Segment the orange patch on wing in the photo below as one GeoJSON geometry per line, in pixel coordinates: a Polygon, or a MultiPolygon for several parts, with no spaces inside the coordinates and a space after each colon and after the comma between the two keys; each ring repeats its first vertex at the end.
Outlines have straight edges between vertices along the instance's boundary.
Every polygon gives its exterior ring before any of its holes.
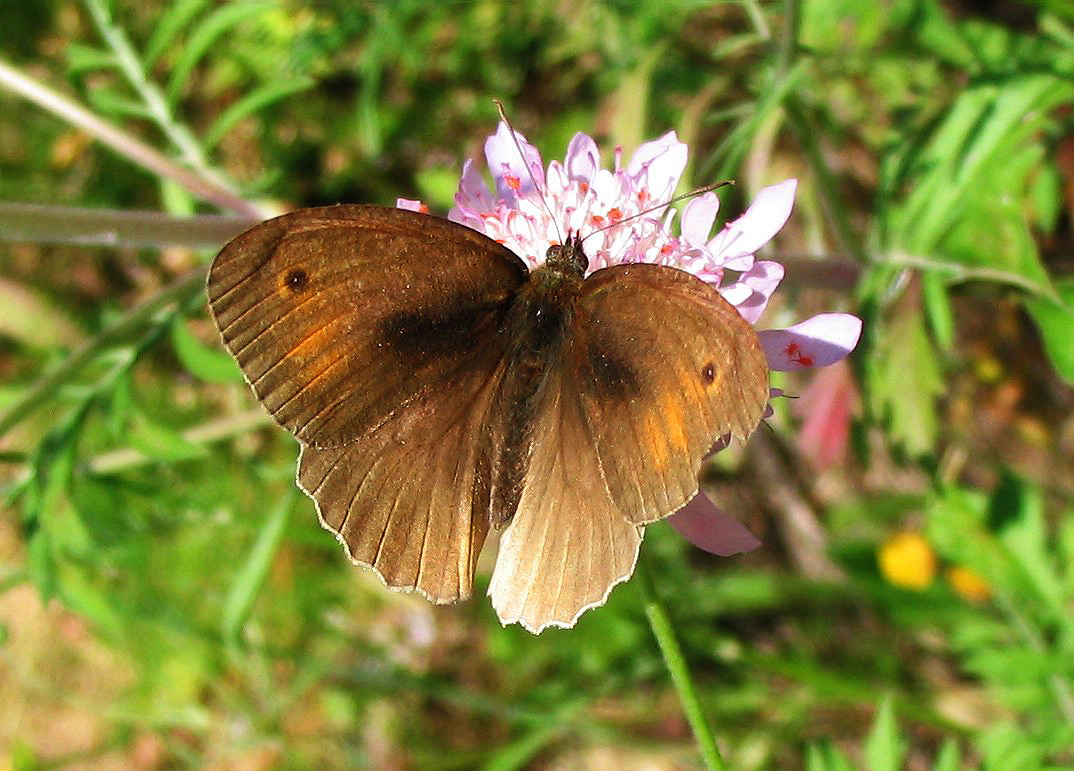
{"type": "Polygon", "coordinates": [[[316,328],[308,334],[296,345],[283,356],[282,359],[294,359],[305,364],[309,357],[317,362],[317,356],[321,351],[322,344],[319,341],[321,337],[329,328],[332,325],[329,323],[316,328]]]}
{"type": "Polygon", "coordinates": [[[666,393],[661,395],[660,404],[660,411],[665,423],[666,441],[676,452],[685,453],[688,447],[688,440],[680,395],[676,393],[666,393]]]}
{"type": "Polygon", "coordinates": [[[657,470],[663,471],[668,468],[669,458],[668,437],[658,413],[654,412],[647,412],[643,432],[644,452],[650,459],[657,470]]]}

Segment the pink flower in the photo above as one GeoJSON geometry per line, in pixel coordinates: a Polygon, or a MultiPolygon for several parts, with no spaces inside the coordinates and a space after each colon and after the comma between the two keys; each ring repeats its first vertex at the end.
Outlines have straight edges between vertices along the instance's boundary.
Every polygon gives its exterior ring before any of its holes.
{"type": "MultiPolygon", "coordinates": [[[[540,264],[550,244],[560,243],[568,231],[582,234],[591,271],[615,264],[650,262],[683,269],[714,285],[748,322],[756,324],[783,277],[784,269],[778,262],[755,259],[755,253],[773,238],[789,218],[797,185],[794,178],[762,189],[744,213],[710,237],[720,201],[712,191],[690,201],[684,208],[676,236],[672,228],[677,211],[665,206],[632,219],[628,219],[672,197],[687,162],[687,148],[672,131],[639,147],[624,168],[621,149],[615,150],[612,170],[602,168],[599,149],[592,138],[580,132],[569,143],[564,163],[553,160],[545,170],[538,151],[516,131],[517,147],[503,121],[485,143],[485,153],[496,191],[491,190],[469,159],[465,164],[449,219],[479,231],[510,248],[532,268],[540,264]],[[599,232],[595,231],[619,221],[623,225],[599,232]]],[[[861,320],[849,314],[825,312],[786,329],[760,330],[758,334],[771,370],[789,371],[827,366],[845,358],[855,346],[861,331],[861,320]]],[[[760,542],[736,520],[715,508],[702,493],[667,520],[700,548],[724,556],[756,548],[760,542]]],[[[400,208],[419,209],[421,202],[399,199],[400,208]]]]}

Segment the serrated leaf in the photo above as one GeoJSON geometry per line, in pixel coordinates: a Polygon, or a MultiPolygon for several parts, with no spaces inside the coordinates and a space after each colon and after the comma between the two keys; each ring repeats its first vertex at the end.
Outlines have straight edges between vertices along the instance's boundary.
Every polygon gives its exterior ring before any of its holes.
{"type": "Polygon", "coordinates": [[[1069,384],[1074,385],[1074,281],[1068,280],[1057,285],[1058,301],[1045,298],[1027,298],[1025,306],[1029,314],[1040,330],[1045,350],[1057,373],[1069,384]]]}
{"type": "Polygon", "coordinates": [[[248,116],[294,94],[310,89],[314,84],[313,79],[304,77],[288,81],[271,81],[257,88],[229,107],[218,117],[206,134],[202,144],[207,150],[213,148],[227,132],[239,122],[248,116]]]}
{"type": "Polygon", "coordinates": [[[870,393],[876,403],[877,411],[889,420],[891,438],[912,455],[922,455],[932,451],[938,430],[938,423],[935,410],[935,400],[945,389],[940,364],[918,313],[903,313],[896,317],[882,333],[871,366],[870,393]]]}
{"type": "Polygon", "coordinates": [[[182,51],[171,71],[166,89],[169,105],[174,106],[178,100],[182,89],[193,70],[201,59],[217,41],[232,28],[243,22],[278,6],[276,2],[242,1],[220,7],[207,16],[194,30],[182,47],[182,51]]]}
{"type": "Polygon", "coordinates": [[[201,380],[212,383],[243,383],[243,376],[232,356],[220,349],[207,347],[198,340],[189,329],[188,322],[181,318],[177,318],[171,327],[171,337],[172,345],[177,357],[187,371],[201,380]]]}
{"type": "Polygon", "coordinates": [[[878,707],[871,730],[866,740],[864,749],[867,768],[871,771],[897,771],[901,768],[906,749],[905,744],[900,737],[894,711],[893,700],[889,694],[884,696],[878,707]]]}
{"type": "Polygon", "coordinates": [[[1007,476],[998,487],[993,497],[993,505],[999,496],[1003,496],[1000,504],[1008,508],[1006,520],[999,525],[998,538],[1012,558],[1013,567],[1018,568],[1028,583],[1028,589],[1037,595],[1037,601],[1049,610],[1054,621],[1059,622],[1066,616],[1062,584],[1054,569],[1053,561],[1047,545],[1047,534],[1045,528],[1043,499],[1039,490],[1012,476],[1007,476]]]}

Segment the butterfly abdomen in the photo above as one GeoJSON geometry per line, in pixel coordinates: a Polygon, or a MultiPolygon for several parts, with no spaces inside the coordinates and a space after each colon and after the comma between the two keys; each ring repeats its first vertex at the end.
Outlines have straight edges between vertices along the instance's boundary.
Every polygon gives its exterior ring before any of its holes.
{"type": "Polygon", "coordinates": [[[562,355],[564,337],[573,315],[575,302],[581,287],[581,279],[553,270],[537,269],[518,294],[508,314],[507,323],[512,344],[508,354],[507,367],[491,426],[503,439],[495,448],[491,464],[490,521],[498,529],[512,519],[520,501],[532,451],[533,429],[549,375],[562,355]]]}

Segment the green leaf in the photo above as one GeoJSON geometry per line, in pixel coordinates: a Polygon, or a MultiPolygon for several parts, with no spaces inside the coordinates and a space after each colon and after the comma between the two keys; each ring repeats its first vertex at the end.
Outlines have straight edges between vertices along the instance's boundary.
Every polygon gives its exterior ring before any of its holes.
{"type": "Polygon", "coordinates": [[[113,606],[114,599],[101,589],[89,582],[80,568],[71,566],[62,571],[62,578],[59,589],[59,594],[64,604],[77,614],[90,620],[102,631],[112,636],[116,635],[123,629],[123,619],[113,606]]]}
{"type": "Polygon", "coordinates": [[[139,120],[149,119],[151,114],[148,108],[142,101],[118,94],[107,88],[98,88],[89,92],[88,98],[90,103],[96,110],[116,117],[131,118],[139,120]]]}
{"type": "Polygon", "coordinates": [[[171,337],[172,345],[177,357],[187,371],[201,380],[212,383],[243,383],[243,376],[232,356],[219,348],[211,348],[201,343],[190,330],[187,321],[177,317],[171,328],[171,337]]]}
{"type": "Polygon", "coordinates": [[[895,717],[892,696],[889,694],[884,696],[878,707],[872,727],[865,743],[865,756],[867,768],[871,771],[897,771],[901,768],[906,747],[900,737],[895,717]]]}
{"type": "Polygon", "coordinates": [[[870,365],[870,392],[878,412],[889,420],[891,438],[912,455],[923,455],[932,451],[937,436],[938,424],[935,408],[935,399],[945,391],[940,365],[919,314],[910,312],[898,315],[881,334],[875,355],[870,365]]]}
{"type": "Polygon", "coordinates": [[[242,120],[250,115],[294,94],[308,90],[315,84],[312,78],[304,77],[286,81],[271,81],[255,89],[226,109],[216,120],[205,135],[203,146],[208,150],[212,149],[229,130],[242,120]]]}
{"type": "Polygon", "coordinates": [[[247,20],[278,7],[278,3],[242,0],[217,8],[197,27],[183,45],[182,50],[171,71],[166,90],[169,104],[174,107],[180,97],[181,91],[193,70],[201,59],[217,41],[231,29],[247,20]]]}
{"type": "Polygon", "coordinates": [[[1054,294],[1026,221],[1026,208],[1032,205],[1037,171],[1048,164],[1049,154],[1041,137],[1053,120],[1052,110],[1071,99],[1074,91],[1065,79],[1046,74],[1026,74],[978,83],[962,92],[917,152],[913,143],[906,143],[913,154],[884,186],[890,190],[911,189],[901,202],[882,208],[883,228],[897,255],[893,261],[937,268],[946,267],[954,278],[982,278],[1011,283],[1049,297],[1054,294]]]}
{"type": "Polygon", "coordinates": [[[179,34],[202,9],[209,4],[209,0],[176,0],[163,12],[146,45],[143,56],[144,68],[148,71],[179,34]]]}
{"type": "Polygon", "coordinates": [[[206,456],[208,452],[204,446],[187,440],[176,431],[153,421],[143,415],[137,415],[131,424],[128,438],[131,446],[151,459],[168,462],[187,460],[206,456]]]}
{"type": "Polygon", "coordinates": [[[998,528],[999,540],[1011,556],[1012,567],[1018,569],[1027,583],[1026,590],[1036,596],[1033,605],[1049,610],[1053,621],[1060,622],[1067,616],[1062,583],[1057,573],[1048,547],[1044,516],[1044,503],[1040,490],[1011,475],[1006,475],[992,497],[992,510],[1000,509],[1005,519],[998,528]]]}
{"type": "Polygon", "coordinates": [[[948,737],[941,746],[933,766],[933,771],[960,771],[962,767],[958,741],[952,737],[948,737]]]}
{"type": "Polygon", "coordinates": [[[1025,306],[1029,314],[1040,330],[1045,350],[1060,377],[1069,384],[1074,385],[1074,280],[1068,279],[1057,286],[1059,301],[1043,298],[1027,298],[1025,306]]]}
{"type": "Polygon", "coordinates": [[[236,573],[230,587],[224,604],[221,627],[224,639],[230,643],[237,643],[241,632],[267,576],[271,563],[280,543],[288,517],[298,497],[298,488],[290,484],[287,491],[279,500],[263,524],[251,549],[244,562],[236,573]]]}
{"type": "Polygon", "coordinates": [[[924,306],[932,330],[939,347],[948,352],[953,344],[955,335],[953,315],[947,293],[946,285],[942,277],[935,271],[922,271],[922,282],[924,306]]]}
{"type": "Polygon", "coordinates": [[[810,744],[807,749],[806,758],[806,765],[807,771],[854,771],[853,767],[845,756],[831,742],[825,742],[821,744],[810,744]]]}
{"type": "Polygon", "coordinates": [[[67,59],[67,74],[71,79],[88,72],[93,72],[116,67],[116,60],[113,53],[79,43],[73,42],[66,47],[64,52],[67,59]]]}

